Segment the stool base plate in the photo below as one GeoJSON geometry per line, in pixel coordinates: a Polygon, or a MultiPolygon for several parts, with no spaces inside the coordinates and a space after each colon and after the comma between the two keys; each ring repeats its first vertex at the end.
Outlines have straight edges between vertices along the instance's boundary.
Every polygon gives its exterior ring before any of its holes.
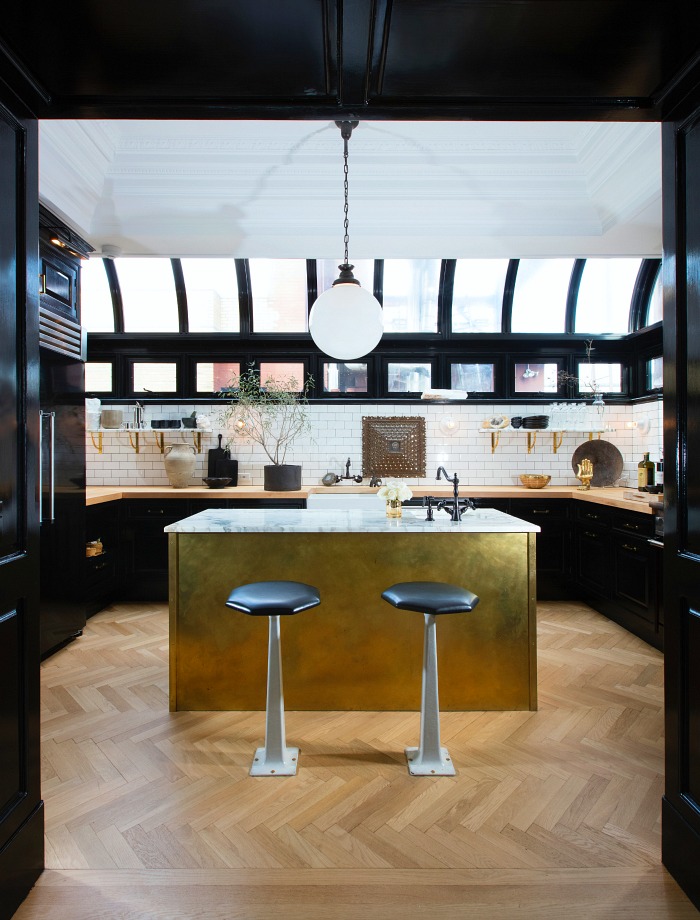
{"type": "Polygon", "coordinates": [[[249,771],[251,776],[285,776],[296,775],[299,756],[299,748],[291,747],[286,747],[286,756],[282,759],[273,759],[266,756],[266,749],[263,747],[256,749],[253,763],[249,771]]]}
{"type": "Polygon", "coordinates": [[[448,751],[445,747],[440,747],[440,757],[431,759],[424,756],[420,763],[418,760],[419,747],[405,748],[405,754],[410,775],[421,776],[449,776],[456,775],[456,771],[448,751]]]}

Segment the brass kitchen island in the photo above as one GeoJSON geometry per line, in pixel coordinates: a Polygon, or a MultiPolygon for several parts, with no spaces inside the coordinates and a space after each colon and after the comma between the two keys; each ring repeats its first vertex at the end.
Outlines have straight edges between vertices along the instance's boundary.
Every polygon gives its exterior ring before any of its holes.
{"type": "Polygon", "coordinates": [[[441,709],[457,711],[537,709],[535,567],[536,526],[490,508],[467,512],[458,524],[445,517],[429,523],[422,509],[405,509],[401,520],[386,519],[383,508],[341,511],[274,509],[209,510],[166,527],[169,537],[170,647],[170,710],[263,710],[265,706],[268,619],[237,615],[223,605],[234,586],[261,580],[295,580],[312,584],[321,590],[321,606],[281,621],[285,705],[288,710],[416,710],[420,707],[423,617],[393,609],[381,599],[381,591],[396,582],[437,580],[460,585],[479,595],[481,602],[473,613],[439,618],[437,630],[441,709]]]}

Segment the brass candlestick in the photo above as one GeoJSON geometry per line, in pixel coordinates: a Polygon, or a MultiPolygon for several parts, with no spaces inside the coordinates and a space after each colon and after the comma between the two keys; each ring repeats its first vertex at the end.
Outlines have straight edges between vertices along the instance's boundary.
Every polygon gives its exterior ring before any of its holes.
{"type": "Polygon", "coordinates": [[[590,483],[593,476],[593,465],[590,459],[585,458],[578,465],[578,470],[575,477],[581,481],[582,485],[578,487],[578,490],[585,491],[590,490],[590,483]]]}

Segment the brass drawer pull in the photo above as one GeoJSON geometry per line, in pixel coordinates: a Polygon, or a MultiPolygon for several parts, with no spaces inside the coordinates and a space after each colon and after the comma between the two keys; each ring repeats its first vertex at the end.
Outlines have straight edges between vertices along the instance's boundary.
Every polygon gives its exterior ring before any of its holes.
{"type": "Polygon", "coordinates": [[[622,548],[628,551],[636,553],[638,550],[638,548],[634,546],[627,544],[622,544],[622,548]]]}

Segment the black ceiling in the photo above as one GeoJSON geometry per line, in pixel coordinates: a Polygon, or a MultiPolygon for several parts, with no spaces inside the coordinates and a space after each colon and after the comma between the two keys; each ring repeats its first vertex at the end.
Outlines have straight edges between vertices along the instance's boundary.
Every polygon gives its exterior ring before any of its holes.
{"type": "Polygon", "coordinates": [[[464,118],[487,119],[540,118],[661,119],[668,115],[700,81],[700,3],[668,0],[345,0],[140,0],[122,0],[115,4],[85,0],[62,4],[40,0],[14,1],[0,23],[0,75],[40,117],[303,118],[356,117],[385,119],[464,118]]]}

